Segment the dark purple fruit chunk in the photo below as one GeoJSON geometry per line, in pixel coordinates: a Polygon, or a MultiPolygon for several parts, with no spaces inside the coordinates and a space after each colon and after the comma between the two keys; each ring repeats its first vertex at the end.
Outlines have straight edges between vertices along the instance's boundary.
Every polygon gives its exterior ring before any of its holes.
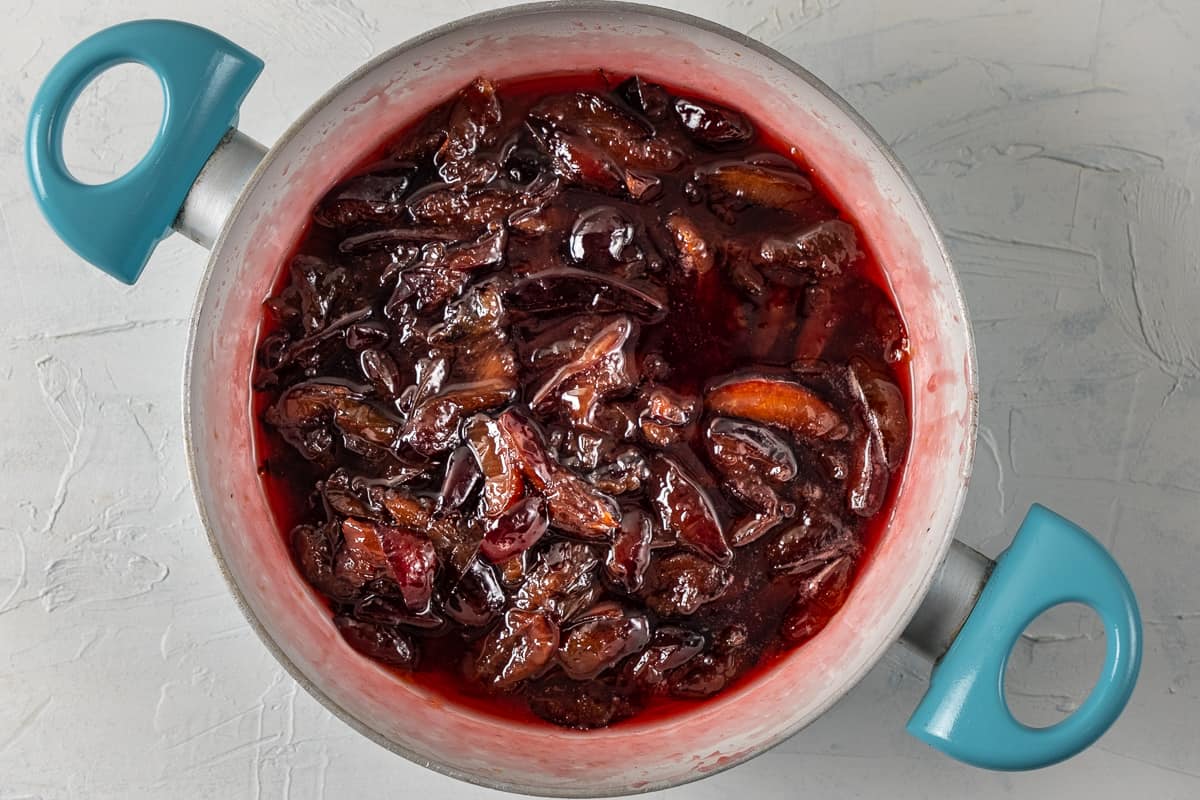
{"type": "Polygon", "coordinates": [[[727,565],[732,561],[732,552],[724,537],[719,520],[711,500],[703,488],[676,462],[667,456],[657,455],[651,462],[651,473],[647,488],[651,500],[658,513],[662,527],[673,534],[679,543],[694,550],[716,564],[727,565]]]}
{"type": "Polygon", "coordinates": [[[638,705],[630,693],[609,681],[594,680],[578,681],[559,676],[550,678],[529,689],[528,701],[530,710],[539,717],[562,727],[586,730],[603,727],[633,715],[638,711],[638,705]]]}
{"type": "Polygon", "coordinates": [[[634,593],[641,587],[644,574],[649,564],[654,531],[654,523],[651,517],[637,509],[630,509],[623,512],[620,530],[608,553],[605,564],[606,575],[613,583],[630,593],[634,593]]]}
{"type": "Polygon", "coordinates": [[[389,665],[411,670],[416,668],[418,660],[418,652],[412,639],[393,626],[380,625],[357,620],[351,617],[342,615],[333,619],[344,640],[354,649],[365,656],[389,665]]]}
{"type": "Polygon", "coordinates": [[[559,627],[542,612],[513,609],[505,613],[502,623],[483,639],[471,668],[474,679],[493,690],[506,690],[525,680],[537,676],[550,664],[559,643],[559,627]]]}
{"type": "Polygon", "coordinates": [[[492,566],[477,559],[473,559],[460,579],[447,596],[443,605],[444,611],[451,620],[469,627],[480,627],[492,621],[505,605],[506,597],[503,589],[492,566]]]}
{"type": "Polygon", "coordinates": [[[745,116],[731,109],[705,101],[680,98],[675,101],[673,109],[688,135],[695,141],[711,147],[718,148],[740,144],[750,140],[755,134],[754,128],[745,116]]]}
{"type": "Polygon", "coordinates": [[[641,650],[650,639],[650,625],[645,615],[613,602],[605,602],[582,612],[563,632],[558,654],[558,662],[569,677],[579,680],[589,679],[614,666],[626,657],[641,650]]]}
{"type": "Polygon", "coordinates": [[[682,552],[651,560],[642,592],[648,606],[662,616],[687,616],[693,614],[703,605],[721,597],[732,581],[733,575],[727,570],[690,552],[682,552]]]}
{"type": "Polygon", "coordinates": [[[480,553],[492,563],[500,563],[527,550],[540,540],[550,526],[546,501],[541,496],[530,496],[518,502],[501,515],[488,522],[480,546],[480,553]]]}

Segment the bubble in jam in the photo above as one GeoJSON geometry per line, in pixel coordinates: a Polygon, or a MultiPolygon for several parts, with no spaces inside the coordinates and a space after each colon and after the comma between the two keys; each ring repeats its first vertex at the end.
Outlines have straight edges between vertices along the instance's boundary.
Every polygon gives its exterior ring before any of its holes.
{"type": "Polygon", "coordinates": [[[865,240],[797,154],[737,109],[636,76],[620,81],[601,73],[498,86],[479,77],[350,172],[314,206],[309,226],[268,301],[254,374],[263,478],[298,571],[329,607],[329,623],[353,651],[484,707],[582,730],[611,725],[663,704],[688,705],[725,690],[777,655],[817,637],[854,593],[854,580],[886,513],[908,450],[907,334],[865,240]]]}

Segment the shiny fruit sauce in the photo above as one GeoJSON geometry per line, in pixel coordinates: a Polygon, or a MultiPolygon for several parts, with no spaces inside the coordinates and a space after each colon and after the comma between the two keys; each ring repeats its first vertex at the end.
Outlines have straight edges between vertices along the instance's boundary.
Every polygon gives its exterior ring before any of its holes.
{"type": "Polygon", "coordinates": [[[843,604],[895,486],[908,445],[906,332],[868,250],[793,149],[778,145],[738,111],[641,80],[598,73],[500,86],[480,77],[360,165],[314,207],[311,223],[266,306],[254,377],[261,475],[298,569],[329,605],[331,618],[350,647],[452,698],[490,712],[586,730],[712,697],[779,654],[816,636],[843,604]]]}

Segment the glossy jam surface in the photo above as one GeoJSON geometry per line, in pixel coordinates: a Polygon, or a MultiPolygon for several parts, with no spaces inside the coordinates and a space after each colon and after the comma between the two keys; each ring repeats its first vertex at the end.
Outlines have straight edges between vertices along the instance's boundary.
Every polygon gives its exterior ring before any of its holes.
{"type": "Polygon", "coordinates": [[[855,230],[800,164],[786,157],[737,111],[642,81],[597,75],[496,87],[480,78],[328,192],[266,309],[255,377],[263,479],[300,571],[330,605],[332,621],[352,648],[477,706],[582,729],[608,725],[671,699],[688,702],[718,694],[761,662],[818,634],[844,602],[907,451],[906,333],[855,230]]]}

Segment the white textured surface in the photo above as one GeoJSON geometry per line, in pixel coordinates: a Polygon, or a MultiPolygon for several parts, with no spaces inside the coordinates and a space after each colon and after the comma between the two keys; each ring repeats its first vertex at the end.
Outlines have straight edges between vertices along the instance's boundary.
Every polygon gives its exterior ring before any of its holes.
{"type": "MultiPolygon", "coordinates": [[[[723,2],[674,3],[748,33],[797,59],[842,92],[891,141],[925,193],[958,263],[976,326],[983,386],[981,450],[960,536],[995,556],[1032,502],[1042,500],[1086,526],[1114,549],[1138,591],[1147,627],[1143,678],[1124,717],[1095,748],[1063,765],[1032,774],[1002,775],[962,767],[907,737],[902,726],[924,689],[926,669],[899,647],[830,713],[787,743],[739,768],[661,796],[674,798],[853,796],[901,798],[1058,796],[1076,788],[1097,797],[1196,797],[1200,790],[1200,332],[1194,322],[1200,291],[1197,189],[1200,176],[1200,7],[1182,0],[963,2],[723,2]]],[[[251,633],[226,590],[199,526],[187,479],[181,438],[180,385],[187,321],[205,253],[177,236],[161,246],[140,285],[128,289],[83,266],[48,230],[29,195],[20,156],[27,107],[43,74],[68,47],[100,27],[133,17],[176,16],[215,28],[264,58],[268,67],[242,110],[243,129],[268,143],[322,91],[363,60],[416,32],[493,4],[329,0],[308,6],[295,0],[83,3],[16,1],[0,32],[0,204],[0,382],[0,799],[210,797],[499,796],[429,773],[356,736],[295,686],[251,633]]],[[[1079,703],[1097,672],[1103,642],[1090,618],[1067,609],[1040,620],[1016,651],[1012,701],[1032,720],[1048,721],[1079,703]]],[[[142,101],[115,114],[107,104],[134,84],[126,74],[81,99],[77,143],[82,175],[103,180],[134,134],[154,127],[142,101]]]]}

